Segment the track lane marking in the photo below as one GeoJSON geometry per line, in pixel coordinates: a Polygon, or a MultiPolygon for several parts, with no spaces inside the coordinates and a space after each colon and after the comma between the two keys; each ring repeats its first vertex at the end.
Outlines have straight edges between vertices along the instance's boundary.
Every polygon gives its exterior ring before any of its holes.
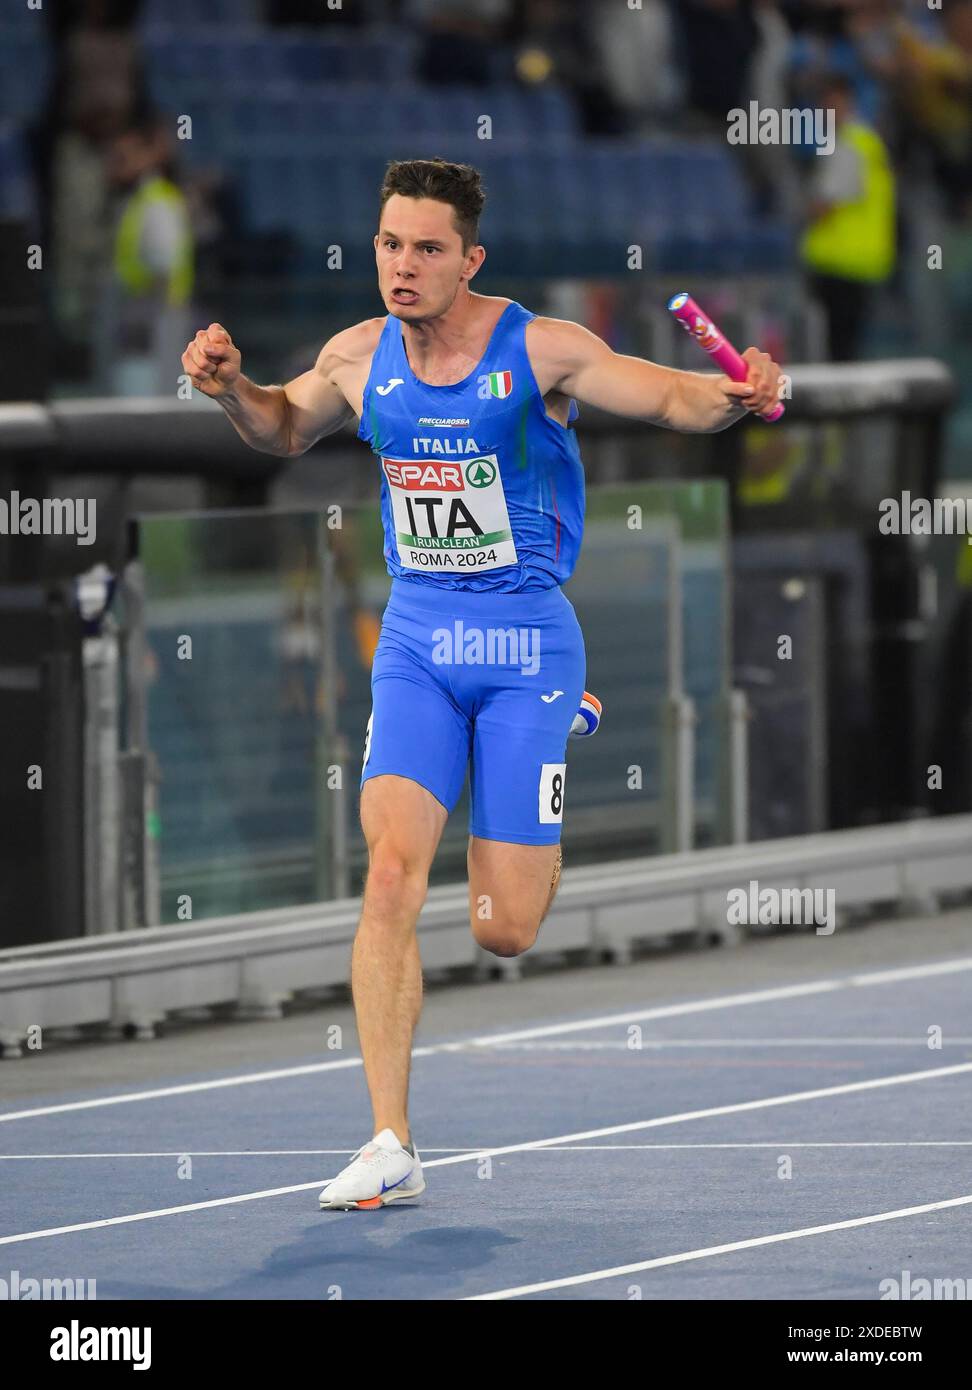
{"type": "MultiPolygon", "coordinates": [[[[501,1043],[609,1027],[661,1018],[669,1018],[862,987],[878,984],[895,983],[907,978],[917,978],[972,970],[972,956],[889,971],[874,972],[723,996],[580,1020],[476,1037],[470,1039],[413,1048],[411,1056],[417,1058],[494,1046],[501,1043]]],[[[312,1075],[363,1065],[360,1056],[194,1082],[0,1113],[0,1123],[182,1095],[288,1078],[312,1075]]]]}
{"type": "Polygon", "coordinates": [[[582,1274],[470,1296],[461,1301],[494,1301],[583,1284],[664,1267],[713,1257],[728,1253],[849,1229],[972,1204],[972,1194],[956,1198],[805,1228],[737,1241],[582,1274]]]}
{"type": "MultiPolygon", "coordinates": [[[[517,1153],[616,1134],[632,1132],[730,1114],[735,1114],[825,1098],[972,1072],[972,1062],[829,1087],[719,1106],[542,1139],[460,1153],[423,1163],[423,1168],[441,1167],[509,1153],[517,1153]]],[[[0,1237],[0,1245],[14,1244],[32,1240],[214,1208],[300,1192],[319,1187],[330,1179],[320,1178],[313,1181],[195,1203],[0,1237]]]]}

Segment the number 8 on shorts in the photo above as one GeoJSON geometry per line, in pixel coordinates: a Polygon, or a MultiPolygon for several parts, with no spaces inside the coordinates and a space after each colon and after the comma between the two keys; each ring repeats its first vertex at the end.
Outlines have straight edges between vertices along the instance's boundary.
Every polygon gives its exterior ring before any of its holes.
{"type": "Polygon", "coordinates": [[[544,763],[541,767],[539,790],[539,820],[540,824],[561,823],[563,818],[564,790],[566,771],[566,763],[544,763]]]}

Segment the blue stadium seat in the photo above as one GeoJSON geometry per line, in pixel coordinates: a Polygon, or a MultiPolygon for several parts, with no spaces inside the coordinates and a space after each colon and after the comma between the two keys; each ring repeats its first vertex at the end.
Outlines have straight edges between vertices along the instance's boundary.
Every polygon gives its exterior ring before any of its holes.
{"type": "Polygon", "coordinates": [[[243,214],[248,231],[259,232],[295,228],[295,191],[303,176],[302,162],[296,158],[255,154],[241,159],[239,166],[243,214]]]}
{"type": "Polygon", "coordinates": [[[576,117],[571,101],[562,90],[555,87],[529,87],[507,83],[479,94],[480,109],[496,113],[494,124],[494,138],[503,141],[543,140],[547,142],[575,139],[577,131],[576,117]]]}
{"type": "Polygon", "coordinates": [[[256,25],[263,17],[261,0],[207,0],[202,10],[195,0],[143,0],[138,12],[139,28],[142,33],[161,26],[177,26],[184,33],[188,30],[199,31],[201,26],[219,27],[223,33],[239,24],[256,25]]]}
{"type": "Polygon", "coordinates": [[[601,230],[612,237],[618,233],[622,238],[630,229],[630,208],[622,178],[622,162],[617,152],[609,144],[598,144],[590,148],[585,170],[591,197],[598,207],[598,222],[601,230]]]}
{"type": "Polygon", "coordinates": [[[0,43],[6,44],[19,39],[31,43],[45,43],[46,23],[44,16],[36,10],[29,10],[26,3],[20,4],[9,4],[4,7],[3,18],[0,24],[0,43]]]}
{"type": "Polygon", "coordinates": [[[343,127],[347,117],[347,102],[344,92],[339,88],[322,89],[306,87],[297,90],[292,94],[289,115],[291,138],[297,141],[300,149],[309,153],[322,152],[330,148],[339,148],[343,135],[343,127]]]}
{"type": "Polygon", "coordinates": [[[579,137],[579,125],[576,107],[573,100],[566,89],[553,85],[544,85],[536,90],[533,97],[540,111],[540,123],[546,134],[557,137],[575,139],[579,137]]]}
{"type": "Polygon", "coordinates": [[[359,74],[360,80],[370,80],[385,86],[409,84],[414,81],[416,37],[410,31],[397,30],[387,35],[377,35],[365,46],[359,74]]]}
{"type": "Polygon", "coordinates": [[[388,91],[387,97],[389,116],[394,115],[395,128],[403,138],[420,142],[426,139],[430,119],[428,94],[422,89],[409,87],[399,90],[388,91]]]}
{"type": "Polygon", "coordinates": [[[35,16],[32,28],[4,24],[0,29],[0,116],[8,116],[20,124],[37,117],[46,97],[51,70],[50,53],[44,38],[43,20],[35,16]]]}
{"type": "Polygon", "coordinates": [[[244,153],[248,150],[261,151],[271,154],[290,148],[288,142],[294,134],[294,120],[297,97],[286,88],[269,88],[262,91],[258,102],[249,93],[234,88],[232,95],[225,95],[219,98],[226,117],[225,134],[233,149],[244,153]]]}
{"type": "Polygon", "coordinates": [[[273,32],[255,29],[249,31],[229,30],[220,52],[216,73],[220,81],[238,83],[249,82],[254,84],[254,96],[261,101],[264,84],[286,79],[288,74],[280,41],[273,32]]]}
{"type": "Polygon", "coordinates": [[[0,217],[15,219],[32,219],[36,213],[35,197],[23,135],[13,125],[0,120],[0,217]]]}
{"type": "Polygon", "coordinates": [[[339,82],[353,80],[361,73],[360,64],[356,67],[354,47],[343,39],[313,35],[302,35],[292,37],[288,35],[285,42],[284,61],[287,74],[301,82],[339,82]]]}
{"type": "Polygon", "coordinates": [[[383,158],[362,160],[346,156],[341,161],[337,217],[346,241],[346,254],[356,257],[356,263],[370,270],[373,263],[372,239],[377,231],[379,192],[385,165],[383,158]]]}

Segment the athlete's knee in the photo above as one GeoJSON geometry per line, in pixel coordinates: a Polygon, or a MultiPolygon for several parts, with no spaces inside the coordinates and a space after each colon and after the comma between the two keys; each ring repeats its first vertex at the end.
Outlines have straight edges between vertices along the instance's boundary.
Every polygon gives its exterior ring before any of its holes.
{"type": "Polygon", "coordinates": [[[365,889],[366,896],[373,902],[407,903],[421,906],[427,894],[428,886],[428,864],[394,844],[379,843],[370,853],[365,889]]]}
{"type": "Polygon", "coordinates": [[[515,957],[529,950],[536,942],[540,924],[538,918],[516,917],[507,917],[500,921],[474,921],[472,925],[473,935],[480,946],[491,953],[501,957],[515,957]]]}

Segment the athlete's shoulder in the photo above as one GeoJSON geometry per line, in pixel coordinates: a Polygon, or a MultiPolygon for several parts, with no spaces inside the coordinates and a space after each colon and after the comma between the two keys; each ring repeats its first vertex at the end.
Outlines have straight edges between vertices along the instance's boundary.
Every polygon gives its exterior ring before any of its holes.
{"type": "Polygon", "coordinates": [[[532,361],[536,363],[575,363],[583,361],[607,347],[603,341],[582,325],[576,322],[537,315],[526,325],[525,336],[526,346],[532,361]]]}
{"type": "Polygon", "coordinates": [[[568,342],[593,337],[590,331],[575,321],[559,319],[541,315],[536,315],[527,326],[527,331],[540,341],[557,343],[568,342]]]}
{"type": "Polygon", "coordinates": [[[324,344],[319,357],[319,363],[337,361],[348,362],[359,361],[373,354],[379,341],[388,316],[367,319],[337,332],[324,344]]]}
{"type": "Polygon", "coordinates": [[[471,299],[479,302],[483,304],[488,303],[494,306],[498,313],[498,318],[513,304],[518,302],[503,296],[496,296],[480,295],[471,295],[471,299]]]}

